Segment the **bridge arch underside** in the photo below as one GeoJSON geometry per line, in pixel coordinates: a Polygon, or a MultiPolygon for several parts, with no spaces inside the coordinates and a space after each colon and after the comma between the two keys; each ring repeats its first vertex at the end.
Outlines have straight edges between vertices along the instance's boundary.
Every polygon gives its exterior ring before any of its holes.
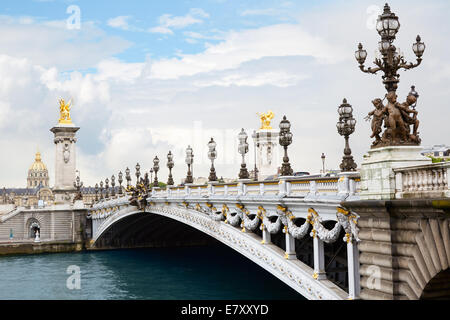
{"type": "Polygon", "coordinates": [[[450,267],[445,270],[440,272],[436,275],[429,281],[424,289],[422,294],[421,299],[426,300],[450,300],[450,267]]]}
{"type": "MultiPolygon", "coordinates": [[[[348,279],[346,249],[339,241],[332,244],[325,244],[324,249],[327,280],[319,281],[313,280],[314,258],[312,238],[308,236],[301,239],[295,239],[295,250],[297,260],[285,260],[284,255],[286,248],[285,235],[281,230],[275,234],[271,234],[270,245],[261,245],[262,233],[259,227],[252,232],[248,230],[242,234],[241,229],[225,225],[235,230],[240,235],[249,237],[258,244],[259,248],[263,249],[261,254],[266,260],[263,264],[245,254],[238,248],[231,246],[220,238],[215,238],[216,234],[209,234],[170,216],[166,216],[160,212],[139,212],[128,213],[122,218],[114,221],[97,236],[95,242],[95,248],[115,248],[159,247],[176,246],[212,245],[224,244],[242,254],[274,275],[308,299],[347,299],[348,279]],[[300,277],[289,275],[280,276],[277,272],[281,270],[287,271],[292,266],[304,274],[300,277]],[[275,269],[275,273],[264,265],[270,262],[275,269]],[[277,260],[271,258],[273,253],[280,257],[276,266],[277,260]],[[264,248],[269,248],[268,260],[264,252],[264,248]],[[290,264],[286,270],[282,263],[290,264]],[[313,286],[308,285],[309,280],[313,286]],[[315,290],[316,285],[319,289],[315,290]]],[[[331,220],[324,223],[327,228],[331,229],[336,222],[331,220]]],[[[305,219],[295,219],[294,223],[299,226],[305,223],[305,219]]],[[[346,233],[342,230],[338,238],[343,238],[346,233]]],[[[213,224],[218,223],[208,219],[213,224]]],[[[239,245],[243,244],[239,240],[239,245]]]]}
{"type": "Polygon", "coordinates": [[[112,225],[105,231],[100,236],[95,243],[96,248],[128,248],[151,247],[188,246],[219,244],[217,240],[204,233],[194,228],[175,220],[155,214],[138,212],[140,213],[127,216],[112,225]]]}

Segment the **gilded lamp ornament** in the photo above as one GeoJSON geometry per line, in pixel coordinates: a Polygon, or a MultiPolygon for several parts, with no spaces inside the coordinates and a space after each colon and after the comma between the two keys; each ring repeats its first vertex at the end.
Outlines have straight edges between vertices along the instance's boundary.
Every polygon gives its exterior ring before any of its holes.
{"type": "Polygon", "coordinates": [[[72,121],[70,116],[70,112],[72,103],[72,98],[67,104],[64,99],[60,99],[59,101],[60,107],[60,115],[59,124],[72,124],[72,121]]]}

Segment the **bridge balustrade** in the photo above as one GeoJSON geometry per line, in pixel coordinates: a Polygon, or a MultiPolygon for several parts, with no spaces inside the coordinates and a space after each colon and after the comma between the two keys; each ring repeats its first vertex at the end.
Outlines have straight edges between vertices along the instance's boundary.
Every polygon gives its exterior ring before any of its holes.
{"type": "Polygon", "coordinates": [[[396,181],[396,192],[395,196],[397,199],[408,198],[431,198],[450,197],[450,162],[445,162],[443,163],[438,163],[394,169],[396,181]]]}

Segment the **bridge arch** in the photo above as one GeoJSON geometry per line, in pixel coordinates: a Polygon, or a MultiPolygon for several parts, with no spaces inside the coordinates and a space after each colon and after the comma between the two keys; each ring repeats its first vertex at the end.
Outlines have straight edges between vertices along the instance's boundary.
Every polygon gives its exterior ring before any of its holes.
{"type": "Polygon", "coordinates": [[[308,299],[326,299],[330,300],[347,298],[348,294],[328,279],[317,281],[312,276],[314,270],[299,260],[285,260],[285,251],[273,244],[261,245],[261,238],[256,234],[249,232],[242,232],[240,228],[236,228],[228,224],[213,220],[207,215],[185,207],[169,205],[157,205],[155,206],[148,206],[143,210],[138,210],[134,207],[127,206],[115,212],[105,219],[99,221],[100,225],[94,228],[95,232],[93,238],[94,245],[100,246],[103,239],[108,238],[108,233],[112,232],[111,236],[114,236],[114,226],[124,222],[124,228],[131,230],[135,225],[141,230],[151,226],[155,231],[155,237],[163,235],[165,230],[175,226],[175,230],[184,241],[194,234],[191,229],[197,230],[196,235],[201,234],[205,236],[196,238],[196,241],[206,241],[209,237],[219,241],[246,257],[276,277],[308,299]],[[179,224],[167,225],[161,230],[157,230],[155,216],[165,217],[164,223],[172,224],[171,220],[179,224]],[[179,225],[185,225],[191,227],[182,229],[179,225]],[[188,232],[192,232],[188,237],[188,232]]]}

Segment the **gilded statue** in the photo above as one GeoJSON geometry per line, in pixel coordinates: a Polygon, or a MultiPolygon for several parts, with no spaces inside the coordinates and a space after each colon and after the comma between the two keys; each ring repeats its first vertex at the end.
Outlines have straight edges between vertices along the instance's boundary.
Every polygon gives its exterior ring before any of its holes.
{"type": "Polygon", "coordinates": [[[372,131],[371,138],[376,138],[371,147],[379,147],[397,145],[419,145],[421,141],[418,133],[419,121],[417,117],[418,112],[414,109],[417,101],[417,96],[412,93],[409,93],[404,103],[397,102],[397,96],[395,92],[391,91],[386,95],[387,103],[385,106],[382,100],[378,98],[372,101],[375,109],[369,113],[365,119],[368,121],[373,117],[371,125],[372,131]],[[383,121],[385,129],[381,137],[383,121]],[[412,126],[412,133],[410,127],[410,126],[412,126]]]}
{"type": "Polygon", "coordinates": [[[261,129],[264,130],[268,130],[273,129],[270,124],[271,124],[271,120],[273,119],[275,115],[274,114],[270,109],[267,113],[258,113],[262,123],[261,129]]]}
{"type": "Polygon", "coordinates": [[[72,124],[70,113],[72,102],[72,100],[71,100],[66,104],[65,100],[64,99],[60,99],[59,101],[60,107],[60,116],[59,123],[62,124],[72,124]]]}

